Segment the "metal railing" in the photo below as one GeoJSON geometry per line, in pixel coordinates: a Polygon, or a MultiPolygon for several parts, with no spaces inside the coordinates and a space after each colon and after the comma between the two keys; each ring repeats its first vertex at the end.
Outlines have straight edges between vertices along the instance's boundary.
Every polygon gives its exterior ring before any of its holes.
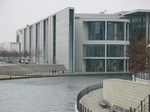
{"type": "Polygon", "coordinates": [[[101,84],[96,84],[88,87],[82,90],[77,96],[77,108],[79,112],[92,112],[92,111],[82,104],[80,102],[81,99],[86,95],[91,92],[95,90],[102,89],[103,87],[103,83],[99,83],[101,84]]]}
{"type": "Polygon", "coordinates": [[[22,70],[9,70],[11,71],[7,70],[0,70],[0,75],[23,75],[27,76],[38,75],[50,75],[59,74],[63,74],[70,73],[66,70],[58,70],[44,71],[36,71],[22,70]]]}
{"type": "Polygon", "coordinates": [[[138,107],[133,110],[135,112],[150,112],[150,95],[149,95],[145,97],[143,101],[142,100],[138,107]]]}
{"type": "Polygon", "coordinates": [[[142,80],[149,82],[150,82],[150,75],[149,71],[145,71],[143,72],[139,72],[135,74],[135,77],[142,80]]]}

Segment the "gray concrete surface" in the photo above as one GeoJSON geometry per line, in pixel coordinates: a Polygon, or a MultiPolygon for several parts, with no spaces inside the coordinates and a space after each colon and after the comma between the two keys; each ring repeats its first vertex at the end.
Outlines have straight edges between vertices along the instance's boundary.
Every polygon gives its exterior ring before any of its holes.
{"type": "Polygon", "coordinates": [[[80,101],[80,103],[81,103],[93,112],[109,112],[109,109],[107,108],[101,108],[101,106],[99,104],[100,100],[101,102],[103,98],[103,89],[99,89],[97,90],[96,90],[92,92],[91,92],[83,97],[80,101]]]}

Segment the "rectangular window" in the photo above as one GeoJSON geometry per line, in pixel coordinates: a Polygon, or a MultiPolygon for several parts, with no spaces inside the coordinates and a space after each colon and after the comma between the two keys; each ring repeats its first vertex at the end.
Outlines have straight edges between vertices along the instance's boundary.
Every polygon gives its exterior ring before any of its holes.
{"type": "Polygon", "coordinates": [[[83,48],[83,54],[84,52],[83,56],[86,57],[105,57],[105,45],[84,45],[83,48]]]}
{"type": "Polygon", "coordinates": [[[124,23],[122,22],[108,22],[107,25],[107,40],[124,40],[124,23]]]}
{"type": "Polygon", "coordinates": [[[88,39],[91,40],[105,40],[105,22],[89,22],[89,23],[88,27],[89,31],[88,39]]]}
{"type": "Polygon", "coordinates": [[[107,72],[113,72],[124,71],[124,60],[122,59],[108,59],[107,62],[107,72]]]}
{"type": "Polygon", "coordinates": [[[56,16],[57,15],[53,16],[53,64],[56,64],[56,16]]]}
{"type": "Polygon", "coordinates": [[[107,57],[124,57],[124,45],[107,45],[107,57]]]}
{"type": "Polygon", "coordinates": [[[27,33],[27,29],[24,29],[24,52],[26,49],[26,39],[27,33]]]}
{"type": "Polygon", "coordinates": [[[133,37],[137,37],[138,39],[139,40],[140,40],[146,37],[146,18],[144,17],[131,17],[130,20],[130,24],[129,29],[130,27],[129,31],[130,29],[130,40],[131,42],[133,37]]]}
{"type": "Polygon", "coordinates": [[[69,11],[69,72],[73,72],[73,42],[74,28],[74,11],[75,10],[71,9],[69,11]]]}
{"type": "Polygon", "coordinates": [[[103,59],[87,59],[86,62],[86,72],[104,72],[105,70],[105,60],[103,59]]]}

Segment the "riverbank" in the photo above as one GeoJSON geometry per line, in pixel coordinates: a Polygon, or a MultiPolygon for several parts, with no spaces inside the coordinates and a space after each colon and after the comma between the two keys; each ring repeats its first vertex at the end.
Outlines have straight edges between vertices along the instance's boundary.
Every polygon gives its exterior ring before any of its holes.
{"type": "Polygon", "coordinates": [[[77,72],[73,73],[60,73],[62,74],[57,73],[44,75],[40,73],[41,74],[35,75],[28,75],[30,74],[26,75],[6,75],[0,74],[0,80],[6,80],[15,79],[30,78],[35,78],[48,77],[52,77],[67,76],[87,76],[102,75],[116,75],[121,74],[122,75],[126,74],[131,75],[130,73],[118,72],[108,73],[110,72],[77,72]]]}

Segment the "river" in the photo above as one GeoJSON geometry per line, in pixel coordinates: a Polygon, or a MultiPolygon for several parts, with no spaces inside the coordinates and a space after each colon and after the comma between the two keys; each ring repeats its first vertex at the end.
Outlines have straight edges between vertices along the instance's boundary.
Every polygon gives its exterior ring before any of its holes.
{"type": "Polygon", "coordinates": [[[121,78],[129,80],[131,80],[131,76],[129,75],[96,75],[92,76],[75,76],[55,77],[36,78],[24,79],[4,80],[0,80],[0,112],[75,112],[75,107],[77,94],[83,89],[88,86],[95,84],[100,83],[105,79],[112,78],[121,78]]]}

